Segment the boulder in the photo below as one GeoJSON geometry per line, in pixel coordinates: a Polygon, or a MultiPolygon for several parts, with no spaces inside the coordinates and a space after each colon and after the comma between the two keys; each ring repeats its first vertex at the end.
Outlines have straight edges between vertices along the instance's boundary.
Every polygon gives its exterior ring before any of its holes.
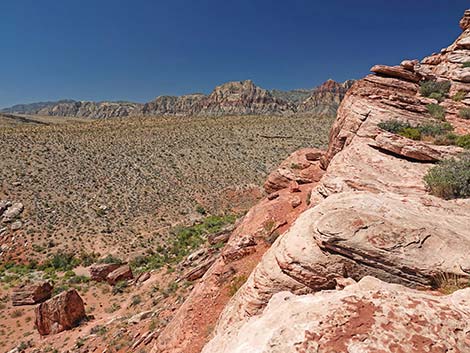
{"type": "Polygon", "coordinates": [[[375,65],[369,70],[379,75],[384,75],[382,76],[397,78],[402,79],[413,82],[418,82],[422,79],[420,75],[412,72],[410,70],[400,66],[375,65]]]}
{"type": "Polygon", "coordinates": [[[467,334],[470,329],[470,289],[461,290],[447,296],[442,296],[410,289],[403,286],[386,283],[372,277],[365,277],[358,283],[351,285],[340,291],[327,291],[306,295],[297,295],[287,292],[280,292],[273,297],[264,311],[258,316],[235,325],[225,332],[218,332],[212,340],[207,344],[202,353],[236,353],[244,352],[275,353],[279,352],[288,353],[306,352],[329,353],[336,352],[385,353],[408,352],[470,352],[470,341],[467,334]]]}
{"type": "Polygon", "coordinates": [[[188,271],[183,275],[183,279],[190,281],[193,281],[198,279],[202,277],[207,271],[210,267],[215,261],[217,257],[214,257],[209,259],[192,269],[188,271]]]}
{"type": "Polygon", "coordinates": [[[108,274],[106,278],[107,282],[111,285],[115,285],[116,283],[120,281],[133,279],[133,274],[131,268],[127,265],[123,265],[108,274]]]}
{"type": "Polygon", "coordinates": [[[0,201],[0,217],[8,207],[11,206],[11,202],[9,201],[4,200],[0,201]]]}
{"type": "Polygon", "coordinates": [[[11,297],[13,306],[27,305],[31,305],[45,301],[51,297],[52,289],[52,285],[48,282],[36,282],[38,283],[25,284],[18,287],[14,288],[11,297]]]}
{"type": "Polygon", "coordinates": [[[24,208],[23,204],[19,202],[15,202],[4,211],[3,216],[3,221],[6,222],[10,222],[17,217],[22,213],[24,208]]]}
{"type": "Polygon", "coordinates": [[[112,263],[110,264],[93,264],[89,269],[90,274],[90,278],[95,281],[106,281],[107,279],[108,274],[112,272],[121,266],[121,264],[116,263],[112,263]]]}
{"type": "Polygon", "coordinates": [[[38,305],[35,310],[36,319],[35,320],[35,325],[39,333],[43,335],[55,334],[65,330],[68,330],[78,325],[82,320],[86,318],[85,310],[83,301],[75,289],[70,289],[69,291],[63,292],[49,300],[38,305]]]}

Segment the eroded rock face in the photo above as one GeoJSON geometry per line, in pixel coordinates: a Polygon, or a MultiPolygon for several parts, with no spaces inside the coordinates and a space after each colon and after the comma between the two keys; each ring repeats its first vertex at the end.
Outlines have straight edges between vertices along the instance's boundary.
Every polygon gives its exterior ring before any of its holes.
{"type": "MultiPolygon", "coordinates": [[[[278,342],[273,336],[263,342],[262,316],[271,309],[265,307],[276,294],[285,291],[298,295],[299,302],[311,300],[304,294],[343,287],[343,283],[351,278],[358,280],[367,276],[373,276],[390,283],[396,283],[410,287],[433,289],[439,286],[438,278],[442,274],[468,281],[470,275],[466,253],[470,250],[470,200],[445,201],[428,194],[422,178],[436,161],[456,155],[463,150],[450,146],[437,146],[427,142],[415,141],[383,131],[377,126],[381,122],[398,118],[413,124],[437,123],[427,110],[427,105],[438,101],[420,95],[418,79],[432,79],[450,81],[450,95],[441,104],[446,112],[446,120],[454,126],[456,133],[468,133],[469,123],[458,117],[457,111],[470,105],[466,99],[456,103],[450,97],[457,92],[470,92],[467,68],[462,68],[462,63],[470,60],[470,50],[465,48],[470,30],[466,30],[455,43],[441,52],[420,61],[404,61],[400,67],[377,66],[373,68],[374,74],[356,82],[346,95],[338,111],[338,116],[331,130],[328,150],[321,158],[321,165],[325,172],[312,192],[311,207],[300,215],[289,230],[279,238],[265,254],[246,282],[238,291],[222,312],[215,331],[216,338],[205,348],[204,353],[229,351],[290,352],[296,341],[299,351],[317,351],[321,352],[355,350],[374,353],[382,344],[386,353],[408,345],[411,341],[404,321],[398,326],[380,326],[381,330],[395,339],[395,346],[388,345],[378,336],[377,340],[356,341],[350,337],[346,341],[334,331],[338,347],[333,344],[334,337],[327,334],[330,318],[322,317],[304,323],[313,325],[308,335],[294,323],[295,319],[288,314],[288,303],[279,316],[269,318],[280,330],[275,333],[282,336],[278,342]],[[247,322],[259,322],[250,328],[259,341],[255,342],[247,336],[241,336],[247,322]],[[294,320],[282,330],[282,321],[290,319],[294,320]],[[314,332],[326,332],[317,337],[314,332]]],[[[420,331],[415,335],[422,340],[415,344],[424,345],[428,342],[439,342],[439,349],[459,347],[463,352],[469,349],[459,335],[452,336],[453,343],[447,348],[444,336],[436,336],[433,331],[420,331]]],[[[367,331],[355,333],[376,337],[374,327],[358,322],[354,329],[367,327],[367,331]]],[[[452,316],[447,323],[448,328],[460,324],[461,316],[452,316]]],[[[340,327],[349,327],[355,318],[345,318],[340,327]]],[[[435,310],[447,318],[448,309],[441,307],[435,310]]],[[[310,304],[311,310],[316,310],[314,299],[310,304]]],[[[377,282],[386,289],[389,285],[377,282]]],[[[334,297],[342,292],[331,292],[334,297]]]]}
{"type": "Polygon", "coordinates": [[[36,283],[26,284],[15,288],[12,293],[12,303],[14,306],[27,305],[31,305],[45,301],[51,297],[52,289],[53,288],[51,284],[47,282],[38,282],[36,283]]]}
{"type": "Polygon", "coordinates": [[[403,286],[386,283],[371,277],[365,277],[359,283],[351,285],[340,291],[326,291],[308,295],[298,296],[288,292],[280,292],[273,297],[261,315],[242,321],[216,336],[204,349],[203,353],[224,353],[261,352],[265,353],[314,352],[322,353],[339,352],[383,353],[402,352],[451,352],[470,352],[470,342],[467,337],[470,326],[470,289],[462,290],[448,296],[438,296],[409,289],[403,286]]]}
{"type": "Polygon", "coordinates": [[[329,80],[314,89],[309,97],[308,97],[297,106],[297,112],[302,113],[309,113],[317,115],[321,115],[334,116],[339,106],[347,91],[352,85],[354,81],[350,80],[341,83],[331,80],[329,80]]]}
{"type": "Polygon", "coordinates": [[[65,102],[50,106],[47,106],[39,110],[36,114],[41,115],[55,116],[72,117],[79,117],[97,119],[117,117],[124,117],[132,115],[141,105],[137,103],[119,102],[93,102],[79,101],[77,102],[74,101],[70,102],[65,102]]]}
{"type": "Polygon", "coordinates": [[[319,181],[324,172],[320,167],[318,161],[324,152],[314,148],[305,148],[292,153],[279,167],[269,175],[263,187],[268,194],[288,187],[293,182],[300,184],[305,184],[319,181]]]}
{"type": "Polygon", "coordinates": [[[38,305],[35,310],[36,317],[35,324],[38,331],[41,335],[55,334],[72,328],[78,325],[80,321],[86,318],[85,310],[83,301],[75,289],[71,289],[58,295],[49,300],[38,305]]]}

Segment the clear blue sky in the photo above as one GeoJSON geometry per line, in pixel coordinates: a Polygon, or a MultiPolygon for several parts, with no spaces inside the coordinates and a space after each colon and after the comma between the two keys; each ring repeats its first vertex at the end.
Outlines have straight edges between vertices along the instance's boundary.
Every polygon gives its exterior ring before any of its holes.
{"type": "Polygon", "coordinates": [[[285,89],[312,87],[330,78],[340,81],[364,76],[374,63],[396,64],[405,58],[420,58],[449,44],[461,32],[457,24],[465,8],[470,8],[469,0],[236,0],[19,0],[1,0],[0,8],[0,107],[20,103],[67,98],[89,100],[115,100],[148,101],[158,95],[210,92],[215,85],[232,80],[252,79],[261,87],[285,89]]]}

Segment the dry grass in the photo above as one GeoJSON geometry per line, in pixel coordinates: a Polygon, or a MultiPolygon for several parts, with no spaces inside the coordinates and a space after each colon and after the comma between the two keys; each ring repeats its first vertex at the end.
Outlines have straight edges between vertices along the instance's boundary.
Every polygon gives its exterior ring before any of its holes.
{"type": "Polygon", "coordinates": [[[233,206],[242,198],[236,190],[252,184],[261,185],[269,172],[294,150],[307,146],[325,147],[332,118],[296,117],[140,118],[117,119],[64,124],[8,126],[0,127],[0,199],[18,200],[26,204],[24,217],[28,221],[20,233],[36,246],[35,256],[40,258],[61,248],[75,251],[116,252],[124,256],[152,246],[161,241],[166,227],[181,220],[197,216],[196,207],[201,206],[210,212],[219,213],[233,206]],[[269,136],[283,136],[289,138],[269,138],[269,136]]]}

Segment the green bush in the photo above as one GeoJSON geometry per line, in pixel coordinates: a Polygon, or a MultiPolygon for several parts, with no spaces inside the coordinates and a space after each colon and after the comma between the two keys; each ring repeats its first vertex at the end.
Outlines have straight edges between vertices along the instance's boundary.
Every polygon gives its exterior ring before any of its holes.
{"type": "Polygon", "coordinates": [[[436,166],[430,169],[424,178],[424,180],[430,191],[434,195],[445,199],[464,198],[470,197],[470,153],[466,153],[459,159],[450,159],[442,161],[436,166]]]}
{"type": "Polygon", "coordinates": [[[432,98],[437,99],[440,101],[444,99],[447,95],[450,89],[451,83],[448,81],[439,81],[428,80],[421,83],[420,90],[421,95],[432,98]],[[430,96],[433,95],[433,97],[430,96]]]}
{"type": "Polygon", "coordinates": [[[409,138],[413,140],[421,140],[421,133],[419,129],[415,128],[406,128],[402,130],[401,130],[399,134],[402,136],[409,138]]]}
{"type": "Polygon", "coordinates": [[[439,105],[437,104],[431,103],[433,104],[428,104],[426,107],[428,111],[431,115],[433,117],[436,119],[443,120],[445,119],[445,109],[439,105]]]}
{"type": "Polygon", "coordinates": [[[378,123],[378,127],[386,131],[393,133],[398,134],[403,130],[407,128],[412,128],[411,124],[395,119],[392,119],[378,123]]]}
{"type": "Polygon", "coordinates": [[[470,62],[467,62],[463,63],[463,68],[469,68],[470,66],[470,62]]]}
{"type": "Polygon", "coordinates": [[[459,112],[459,116],[465,119],[470,119],[470,108],[461,108],[459,112]]]}
{"type": "Polygon", "coordinates": [[[457,102],[458,102],[462,101],[465,97],[467,93],[464,91],[458,91],[453,97],[452,95],[452,99],[457,102]]]}
{"type": "Polygon", "coordinates": [[[430,123],[420,124],[416,126],[412,126],[410,123],[392,119],[392,120],[385,121],[378,124],[377,126],[386,131],[410,138],[419,140],[422,136],[429,136],[434,137],[439,136],[445,134],[454,129],[450,123],[430,123]]]}
{"type": "Polygon", "coordinates": [[[453,128],[451,124],[447,122],[443,123],[427,123],[418,125],[416,128],[420,130],[421,134],[424,136],[430,136],[434,137],[448,133],[448,132],[453,130],[453,128]]]}
{"type": "Polygon", "coordinates": [[[200,222],[188,227],[176,227],[171,230],[172,239],[166,246],[159,246],[156,251],[148,256],[138,256],[129,263],[133,271],[140,272],[153,269],[158,269],[166,265],[176,263],[180,261],[191,252],[193,251],[206,241],[207,235],[216,233],[222,230],[225,225],[235,222],[237,216],[231,215],[225,215],[221,216],[210,216],[206,217],[200,222]]]}
{"type": "Polygon", "coordinates": [[[466,149],[470,149],[470,134],[465,135],[457,136],[454,144],[458,146],[466,149]]]}
{"type": "Polygon", "coordinates": [[[114,264],[114,263],[118,264],[122,264],[123,262],[121,259],[113,255],[109,254],[107,256],[99,260],[98,259],[98,263],[110,264],[114,264]]]}

